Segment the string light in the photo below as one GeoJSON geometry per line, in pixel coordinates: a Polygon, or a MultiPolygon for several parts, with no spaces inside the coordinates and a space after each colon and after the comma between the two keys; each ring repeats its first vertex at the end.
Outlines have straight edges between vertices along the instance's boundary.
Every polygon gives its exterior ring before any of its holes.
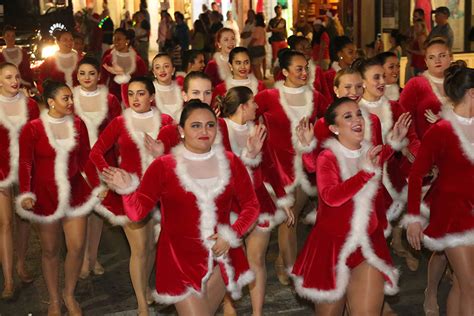
{"type": "Polygon", "coordinates": [[[102,27],[106,20],[110,18],[111,17],[107,16],[102,19],[101,20],[98,25],[99,28],[103,28],[102,27]]]}

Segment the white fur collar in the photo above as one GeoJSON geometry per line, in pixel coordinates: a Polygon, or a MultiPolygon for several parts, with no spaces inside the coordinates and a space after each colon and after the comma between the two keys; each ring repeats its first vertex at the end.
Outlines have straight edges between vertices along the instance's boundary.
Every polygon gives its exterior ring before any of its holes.
{"type": "Polygon", "coordinates": [[[444,107],[441,113],[441,117],[450,122],[453,128],[455,135],[459,138],[460,146],[461,150],[466,158],[474,165],[474,146],[472,145],[464,134],[459,124],[460,124],[456,117],[454,112],[453,112],[452,108],[444,107]]]}
{"type": "MultiPolygon", "coordinates": [[[[127,54],[130,60],[130,68],[126,73],[125,71],[124,75],[130,75],[134,73],[136,69],[136,54],[134,50],[135,49],[129,48],[129,52],[127,54]]],[[[111,52],[112,56],[112,64],[117,64],[117,56],[121,54],[124,54],[119,52],[114,49],[113,48],[111,52]]]]}
{"type": "Polygon", "coordinates": [[[40,118],[43,123],[44,129],[48,139],[49,143],[56,153],[61,152],[69,153],[76,145],[76,131],[74,127],[74,116],[68,116],[64,117],[69,131],[68,138],[58,142],[55,137],[51,129],[48,117],[48,110],[41,111],[40,118]]]}
{"type": "Polygon", "coordinates": [[[222,80],[226,80],[227,78],[232,77],[232,75],[228,61],[224,61],[221,57],[221,53],[220,52],[216,52],[213,56],[214,61],[215,60],[217,67],[220,79],[222,80]]]}
{"type": "Polygon", "coordinates": [[[442,95],[438,88],[433,82],[430,78],[430,76],[428,72],[428,70],[427,70],[423,73],[423,77],[427,80],[431,87],[432,91],[435,95],[441,104],[441,107],[448,105],[449,101],[448,97],[442,95]]]}
{"type": "Polygon", "coordinates": [[[180,116],[183,106],[183,100],[182,96],[181,89],[176,83],[177,82],[173,81],[170,88],[174,91],[175,96],[175,100],[177,100],[177,104],[171,105],[164,100],[160,94],[160,90],[155,87],[159,84],[154,80],[155,90],[156,88],[155,96],[155,100],[156,106],[160,111],[162,113],[170,115],[175,121],[179,121],[180,116]]]}
{"type": "Polygon", "coordinates": [[[315,63],[311,58],[308,63],[309,75],[308,80],[308,84],[311,89],[314,89],[314,82],[316,79],[316,67],[317,67],[315,63]]]}
{"type": "Polygon", "coordinates": [[[77,66],[78,59],[78,55],[76,51],[72,49],[71,53],[65,55],[71,56],[73,60],[73,67],[67,68],[66,68],[62,66],[60,61],[59,60],[63,54],[61,54],[58,50],[55,54],[55,58],[54,59],[56,67],[58,70],[64,73],[66,83],[71,89],[73,86],[73,80],[72,76],[77,66]]]}
{"type": "Polygon", "coordinates": [[[382,136],[385,144],[386,142],[386,138],[388,134],[392,128],[394,123],[393,120],[393,115],[390,101],[383,95],[382,98],[375,102],[370,102],[362,98],[359,103],[360,106],[370,113],[371,113],[371,108],[373,108],[372,104],[376,104],[377,107],[381,107],[382,111],[382,117],[379,117],[382,127],[382,136]]]}
{"type": "MultiPolygon", "coordinates": [[[[258,85],[259,83],[257,79],[253,74],[249,74],[248,76],[249,84],[247,85],[246,86],[251,89],[254,95],[256,95],[258,92],[258,85]]],[[[228,90],[233,87],[236,86],[232,76],[228,76],[225,80],[226,88],[228,90]]]]}
{"type": "MultiPolygon", "coordinates": [[[[133,111],[131,108],[127,108],[123,113],[126,128],[132,140],[136,145],[139,151],[141,162],[141,175],[142,177],[149,165],[153,162],[154,158],[147,150],[144,143],[144,133],[135,131],[133,125],[132,119],[133,111]]],[[[154,128],[150,135],[153,139],[157,139],[158,134],[161,127],[161,115],[160,111],[156,110],[155,111],[152,107],[154,124],[154,128]]]]}
{"type": "Polygon", "coordinates": [[[102,86],[98,86],[98,93],[100,94],[100,98],[99,111],[95,112],[93,116],[87,115],[83,109],[80,100],[81,88],[82,87],[78,86],[73,89],[74,101],[74,108],[75,114],[79,116],[86,125],[88,132],[89,139],[91,147],[94,145],[98,138],[99,128],[102,123],[107,116],[108,112],[108,89],[104,86],[100,85],[102,86]]]}
{"type": "Polygon", "coordinates": [[[12,63],[18,67],[21,63],[23,59],[23,52],[21,48],[16,46],[12,49],[6,48],[3,49],[2,53],[6,62],[12,63]],[[16,49],[18,51],[17,55],[15,58],[11,58],[8,54],[7,51],[10,50],[14,50],[16,49]]]}
{"type": "Polygon", "coordinates": [[[363,116],[365,122],[364,139],[366,141],[370,143],[371,143],[372,139],[372,125],[371,116],[369,112],[364,108],[361,107],[362,116],[363,116]]]}

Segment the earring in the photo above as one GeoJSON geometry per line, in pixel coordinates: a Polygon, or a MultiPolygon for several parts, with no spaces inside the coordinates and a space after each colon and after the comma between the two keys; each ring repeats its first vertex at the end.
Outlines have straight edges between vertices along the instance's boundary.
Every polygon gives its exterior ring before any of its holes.
{"type": "Polygon", "coordinates": [[[365,89],[367,88],[367,87],[364,83],[362,87],[365,89]]]}
{"type": "Polygon", "coordinates": [[[341,60],[344,58],[341,56],[338,58],[341,60]]]}
{"type": "Polygon", "coordinates": [[[55,106],[53,105],[50,107],[53,109],[55,109],[55,106]]]}
{"type": "Polygon", "coordinates": [[[184,139],[184,135],[182,133],[180,136],[181,139],[184,139]]]}
{"type": "Polygon", "coordinates": [[[334,132],[335,135],[339,135],[339,132],[337,131],[334,132]]]}

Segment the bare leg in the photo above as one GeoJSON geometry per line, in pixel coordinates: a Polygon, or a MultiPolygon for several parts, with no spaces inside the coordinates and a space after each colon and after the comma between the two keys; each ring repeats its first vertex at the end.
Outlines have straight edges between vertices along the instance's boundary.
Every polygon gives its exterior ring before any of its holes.
{"type": "Polygon", "coordinates": [[[86,245],[86,249],[82,266],[81,271],[81,278],[88,276],[91,270],[93,270],[95,274],[99,275],[104,273],[104,269],[97,260],[98,249],[102,232],[103,224],[103,219],[94,213],[88,216],[87,232],[86,245]]]}
{"type": "Polygon", "coordinates": [[[460,246],[452,248],[447,248],[445,252],[447,256],[457,280],[460,290],[460,298],[459,311],[458,315],[463,316],[470,316],[474,315],[474,268],[473,270],[474,262],[474,246],[460,246]]]}
{"type": "Polygon", "coordinates": [[[0,261],[2,265],[2,269],[4,278],[4,289],[1,296],[6,298],[13,296],[14,287],[13,274],[13,226],[11,200],[12,195],[10,188],[0,189],[0,261]]]}
{"type": "Polygon", "coordinates": [[[266,63],[266,55],[263,59],[261,66],[262,66],[263,79],[267,79],[266,74],[266,68],[267,70],[266,63]]]}
{"type": "Polygon", "coordinates": [[[252,64],[252,71],[257,79],[259,80],[263,80],[263,76],[261,70],[261,64],[252,64]]]}
{"type": "Polygon", "coordinates": [[[15,215],[16,221],[16,237],[15,244],[17,257],[16,268],[17,273],[23,283],[29,283],[33,281],[34,277],[29,274],[26,269],[26,257],[27,253],[30,234],[31,230],[31,226],[30,222],[22,219],[17,215],[15,215]]]}
{"type": "Polygon", "coordinates": [[[411,271],[417,271],[419,266],[419,260],[413,256],[412,252],[403,244],[402,238],[403,232],[403,228],[397,225],[393,228],[392,235],[392,239],[391,244],[392,248],[398,256],[405,258],[406,263],[408,267],[411,271]]]}
{"type": "MultiPolygon", "coordinates": [[[[460,315],[460,307],[461,303],[460,299],[461,295],[461,291],[458,280],[457,280],[456,276],[453,276],[453,282],[452,287],[448,295],[447,302],[447,315],[460,315]]],[[[426,314],[428,316],[432,316],[427,314],[426,314]]]]}
{"type": "Polygon", "coordinates": [[[69,315],[83,315],[79,304],[74,297],[74,293],[79,276],[84,254],[87,228],[87,217],[83,217],[67,218],[63,219],[63,227],[67,251],[64,268],[65,272],[65,282],[63,296],[65,304],[68,310],[69,315]]]}
{"type": "Polygon", "coordinates": [[[425,290],[425,299],[423,305],[424,310],[426,315],[430,316],[434,316],[439,315],[439,309],[437,301],[438,288],[441,280],[446,269],[447,263],[447,258],[443,252],[433,252],[428,264],[427,286],[425,290]]]}
{"type": "Polygon", "coordinates": [[[206,285],[206,298],[210,315],[215,315],[216,312],[223,299],[224,295],[226,291],[225,284],[221,275],[220,268],[216,266],[213,271],[206,285]]]}
{"type": "Polygon", "coordinates": [[[224,316],[237,316],[237,314],[234,306],[233,301],[229,293],[226,293],[223,299],[223,312],[224,316]]]}
{"type": "Polygon", "coordinates": [[[147,221],[146,223],[130,223],[124,226],[124,230],[128,240],[131,251],[130,266],[129,265],[130,275],[137,300],[139,312],[144,315],[148,315],[148,307],[146,299],[146,292],[148,283],[147,266],[148,255],[147,250],[148,240],[154,237],[148,233],[150,233],[150,229],[146,225],[151,225],[151,221],[147,221]]]}
{"type": "Polygon", "coordinates": [[[346,300],[347,299],[343,298],[333,303],[325,303],[315,304],[315,315],[320,316],[342,316],[343,314],[346,300]]]}
{"type": "Polygon", "coordinates": [[[384,280],[381,272],[366,262],[363,262],[351,271],[351,275],[347,291],[347,300],[351,312],[350,315],[355,316],[361,315],[368,316],[379,316],[382,310],[384,299],[384,280]]]}
{"type": "Polygon", "coordinates": [[[147,256],[146,271],[145,269],[147,284],[147,289],[146,296],[147,304],[152,304],[154,301],[152,295],[152,290],[149,286],[150,278],[155,264],[156,254],[156,248],[155,233],[154,228],[157,222],[154,218],[151,218],[146,225],[148,239],[147,240],[147,256]]]}
{"type": "Polygon", "coordinates": [[[210,316],[214,315],[209,312],[208,302],[202,297],[198,297],[194,295],[190,295],[185,299],[175,304],[175,307],[179,316],[210,316]]]}
{"type": "Polygon", "coordinates": [[[61,223],[58,221],[51,223],[43,223],[37,224],[38,233],[42,250],[42,265],[43,275],[48,290],[49,298],[49,302],[48,315],[61,315],[61,299],[59,293],[59,252],[61,236],[61,223]]]}

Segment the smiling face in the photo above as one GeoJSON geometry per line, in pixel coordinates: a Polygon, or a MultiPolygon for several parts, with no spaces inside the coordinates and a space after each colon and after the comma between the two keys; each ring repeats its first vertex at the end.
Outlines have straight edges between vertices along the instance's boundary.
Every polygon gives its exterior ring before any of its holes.
{"type": "Polygon", "coordinates": [[[189,63],[190,66],[188,72],[194,71],[198,71],[202,72],[204,70],[205,66],[205,59],[203,54],[199,54],[194,60],[189,63]]]}
{"type": "Polygon", "coordinates": [[[447,46],[442,44],[434,44],[427,48],[426,52],[425,59],[429,73],[434,76],[440,78],[444,77],[444,72],[450,65],[452,61],[452,56],[447,46]]]}
{"type": "Polygon", "coordinates": [[[365,89],[364,96],[366,99],[371,101],[380,99],[384,94],[385,90],[385,86],[384,71],[383,67],[379,65],[375,65],[370,67],[365,71],[363,80],[365,85],[365,89]]]}
{"type": "Polygon", "coordinates": [[[338,134],[338,140],[344,145],[348,148],[359,148],[361,143],[364,138],[364,134],[365,122],[361,110],[357,104],[357,103],[351,101],[342,103],[335,111],[336,113],[335,124],[328,127],[333,133],[338,134]]]}
{"type": "Polygon", "coordinates": [[[233,78],[239,80],[247,79],[250,72],[251,66],[250,59],[247,53],[237,53],[234,57],[231,64],[231,70],[233,74],[233,78]]]}
{"type": "Polygon", "coordinates": [[[97,86],[99,78],[99,74],[96,68],[93,66],[89,64],[82,64],[78,69],[77,78],[82,88],[87,91],[95,91],[97,88],[97,86]]]}
{"type": "Polygon", "coordinates": [[[71,33],[66,32],[66,33],[61,34],[60,38],[57,41],[58,46],[61,53],[67,53],[71,52],[72,49],[74,44],[73,35],[72,37],[71,33]]]}
{"type": "Polygon", "coordinates": [[[339,85],[334,87],[334,91],[337,97],[340,98],[344,97],[348,97],[352,100],[358,103],[362,97],[364,92],[363,85],[363,80],[359,73],[352,74],[348,74],[342,75],[339,79],[339,85]]]}
{"type": "Polygon", "coordinates": [[[194,109],[189,115],[185,122],[184,127],[179,126],[179,131],[184,137],[184,144],[187,149],[195,153],[204,153],[209,152],[217,134],[217,124],[215,116],[208,109],[194,109]]]}
{"type": "Polygon", "coordinates": [[[354,60],[356,56],[356,48],[354,44],[350,43],[345,46],[338,54],[339,59],[339,63],[342,68],[345,68],[351,65],[354,60]]]}
{"type": "Polygon", "coordinates": [[[172,63],[171,59],[167,56],[160,56],[162,57],[155,58],[153,62],[152,69],[154,75],[158,82],[163,85],[167,85],[171,84],[173,73],[174,75],[175,69],[175,68],[172,63]]]}
{"type": "Polygon", "coordinates": [[[399,78],[400,72],[400,63],[397,57],[392,56],[387,58],[383,66],[385,75],[386,84],[393,84],[397,83],[399,78]]]}
{"type": "Polygon", "coordinates": [[[127,52],[128,50],[128,46],[129,42],[127,38],[124,34],[120,32],[116,32],[113,36],[113,44],[115,49],[120,52],[127,52]]]}
{"type": "Polygon", "coordinates": [[[62,87],[57,90],[55,94],[54,98],[49,98],[47,101],[49,108],[49,112],[55,117],[63,117],[68,115],[72,115],[74,110],[73,97],[71,90],[67,87],[62,87]]]}
{"type": "Polygon", "coordinates": [[[130,106],[132,110],[138,113],[144,113],[150,111],[151,105],[154,98],[154,94],[150,94],[146,87],[145,83],[139,82],[132,82],[128,87],[128,98],[130,106]]]}
{"type": "Polygon", "coordinates": [[[229,30],[230,31],[226,31],[222,32],[220,38],[218,39],[217,46],[220,51],[223,55],[229,55],[230,51],[234,48],[236,44],[235,35],[233,31],[229,30]]]}
{"type": "Polygon", "coordinates": [[[6,45],[6,47],[10,48],[15,46],[15,38],[16,36],[14,31],[6,31],[4,34],[4,38],[6,45]]]}
{"type": "Polygon", "coordinates": [[[285,81],[285,85],[289,87],[293,87],[297,88],[306,85],[308,78],[308,63],[306,59],[302,56],[293,56],[288,69],[282,69],[282,74],[286,77],[285,81]]]}
{"type": "Polygon", "coordinates": [[[0,73],[0,92],[4,95],[10,97],[15,96],[19,92],[20,86],[20,74],[17,68],[13,66],[5,66],[0,73]]]}
{"type": "Polygon", "coordinates": [[[254,121],[256,118],[256,110],[258,109],[258,105],[257,104],[254,100],[254,97],[251,97],[246,103],[241,105],[243,110],[245,110],[245,117],[243,118],[245,122],[252,121],[254,121]]]}
{"type": "Polygon", "coordinates": [[[202,100],[200,101],[209,105],[211,104],[212,96],[212,85],[211,81],[206,79],[200,78],[194,78],[189,82],[189,86],[187,91],[182,91],[183,99],[186,102],[192,99],[197,99],[202,100]]]}

